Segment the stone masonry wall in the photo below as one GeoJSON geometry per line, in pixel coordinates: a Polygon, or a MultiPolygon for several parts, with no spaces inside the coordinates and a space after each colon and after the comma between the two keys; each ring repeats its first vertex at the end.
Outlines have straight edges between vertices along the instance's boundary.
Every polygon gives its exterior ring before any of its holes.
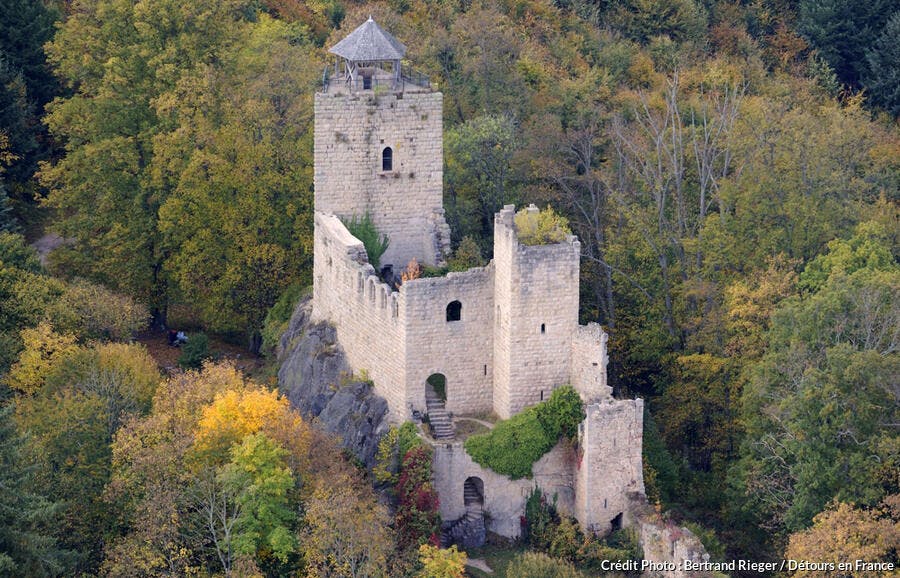
{"type": "Polygon", "coordinates": [[[575,515],[584,529],[603,534],[610,530],[612,520],[618,515],[629,516],[634,496],[644,494],[642,458],[643,400],[610,400],[585,406],[586,418],[579,427],[579,444],[583,453],[575,477],[575,515]]]}
{"type": "Polygon", "coordinates": [[[550,498],[557,495],[557,507],[561,512],[571,515],[574,507],[573,480],[572,473],[574,469],[575,455],[570,445],[562,441],[533,465],[534,478],[514,480],[476,464],[465,451],[461,442],[434,445],[433,476],[435,487],[440,497],[441,516],[443,520],[456,520],[464,515],[463,488],[466,479],[473,476],[482,480],[484,489],[484,509],[488,531],[510,538],[518,538],[521,532],[520,518],[524,515],[525,503],[533,488],[537,486],[550,498]]]}
{"type": "Polygon", "coordinates": [[[337,217],[317,212],[315,216],[314,251],[314,290],[313,321],[330,321],[335,327],[339,343],[343,346],[349,365],[359,374],[366,373],[374,383],[376,393],[387,400],[390,410],[390,419],[395,422],[406,419],[404,330],[405,326],[401,296],[379,281],[367,259],[365,250],[361,242],[350,234],[337,217]]]}
{"type": "Polygon", "coordinates": [[[606,347],[608,336],[597,323],[591,323],[585,326],[578,326],[572,339],[571,378],[571,383],[585,403],[593,403],[611,397],[611,389],[607,384],[607,367],[608,359],[606,347]]]}
{"type": "Polygon", "coordinates": [[[390,245],[380,261],[382,265],[393,264],[396,272],[403,269],[412,257],[429,264],[436,262],[433,217],[436,210],[442,214],[442,94],[435,92],[377,94],[370,92],[351,94],[333,90],[315,95],[315,118],[314,141],[315,167],[314,177],[316,210],[346,218],[370,212],[379,231],[390,237],[390,245]],[[393,171],[382,171],[382,150],[391,146],[393,153],[393,171]]]}
{"type": "Polygon", "coordinates": [[[518,243],[513,219],[515,208],[509,204],[495,217],[494,250],[496,278],[495,285],[495,382],[494,411],[505,419],[549,396],[554,388],[570,381],[573,333],[578,324],[580,244],[573,235],[562,243],[533,246],[518,243]]]}
{"type": "Polygon", "coordinates": [[[401,288],[406,308],[406,366],[407,400],[418,409],[424,409],[425,381],[431,374],[440,373],[446,377],[447,410],[456,413],[490,412],[492,405],[492,387],[493,267],[490,265],[437,278],[422,278],[406,282],[401,288]],[[447,304],[458,300],[462,306],[460,321],[448,321],[446,317],[447,304]]]}

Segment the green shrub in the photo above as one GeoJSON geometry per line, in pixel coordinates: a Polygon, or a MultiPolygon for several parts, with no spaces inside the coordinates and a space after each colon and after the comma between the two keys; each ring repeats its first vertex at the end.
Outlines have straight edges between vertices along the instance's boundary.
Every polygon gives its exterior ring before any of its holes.
{"type": "Polygon", "coordinates": [[[526,552],[509,563],[506,572],[506,578],[580,578],[584,575],[577,571],[572,564],[552,558],[546,554],[535,552],[526,552]]]}
{"type": "Polygon", "coordinates": [[[724,545],[719,539],[714,530],[705,527],[693,522],[685,522],[684,526],[688,529],[699,539],[710,556],[713,561],[721,561],[726,559],[726,550],[724,545]]]}
{"type": "Polygon", "coordinates": [[[482,256],[480,248],[474,239],[470,236],[466,236],[461,241],[459,246],[452,256],[448,261],[449,270],[457,272],[465,271],[471,268],[480,267],[485,265],[485,261],[482,256]]]}
{"type": "Polygon", "coordinates": [[[201,367],[203,361],[210,358],[208,336],[204,333],[196,333],[189,336],[188,341],[182,347],[182,353],[178,361],[179,366],[188,369],[196,369],[201,367]]]}
{"type": "Polygon", "coordinates": [[[532,476],[532,464],[555,446],[561,436],[573,437],[584,417],[583,405],[578,395],[571,386],[563,386],[554,391],[550,398],[506,420],[500,422],[488,433],[471,436],[465,443],[465,448],[474,461],[497,472],[515,479],[532,476]]]}
{"type": "Polygon", "coordinates": [[[274,351],[282,335],[287,329],[290,319],[297,304],[303,297],[311,294],[312,287],[305,287],[298,282],[287,287],[267,314],[262,329],[263,351],[269,353],[274,351]]]}
{"type": "Polygon", "coordinates": [[[368,256],[369,262],[377,271],[380,267],[380,259],[388,247],[390,242],[387,236],[379,233],[369,213],[366,213],[363,217],[353,216],[349,222],[344,222],[345,226],[351,234],[362,242],[366,250],[368,256]]]}
{"type": "Polygon", "coordinates": [[[548,551],[558,525],[559,518],[556,508],[556,495],[552,503],[547,501],[546,497],[539,487],[535,487],[529,495],[525,507],[525,524],[523,531],[525,542],[531,547],[541,551],[548,551]]]}
{"type": "Polygon", "coordinates": [[[405,422],[399,427],[391,426],[388,431],[379,441],[376,462],[373,472],[378,482],[396,484],[402,459],[412,449],[424,444],[418,433],[416,426],[413,422],[405,422]]]}
{"type": "Polygon", "coordinates": [[[534,408],[530,408],[507,420],[499,422],[489,433],[471,436],[465,443],[465,448],[474,461],[497,472],[514,479],[532,476],[532,465],[553,447],[557,440],[548,436],[542,425],[534,408]]]}
{"type": "Polygon", "coordinates": [[[446,266],[442,267],[436,267],[427,265],[421,266],[420,275],[421,278],[428,278],[441,277],[445,276],[450,269],[446,266]]]}
{"type": "Polygon", "coordinates": [[[539,211],[532,205],[519,211],[515,214],[515,223],[519,241],[526,245],[540,245],[558,243],[564,241],[571,232],[566,218],[556,213],[551,206],[539,211]]]}
{"type": "Polygon", "coordinates": [[[571,439],[575,438],[578,426],[585,418],[583,403],[579,395],[572,386],[563,386],[554,390],[548,400],[535,406],[541,424],[550,436],[554,438],[565,437],[571,439]]]}
{"type": "Polygon", "coordinates": [[[21,235],[7,231],[0,231],[0,264],[10,267],[26,270],[32,272],[38,272],[42,268],[36,251],[26,244],[25,238],[21,235]]]}

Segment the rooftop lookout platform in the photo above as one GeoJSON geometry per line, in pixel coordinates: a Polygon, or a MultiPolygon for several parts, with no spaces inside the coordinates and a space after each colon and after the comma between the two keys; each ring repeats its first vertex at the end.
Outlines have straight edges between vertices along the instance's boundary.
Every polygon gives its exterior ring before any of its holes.
{"type": "Polygon", "coordinates": [[[371,17],[328,51],[336,57],[333,66],[327,66],[322,73],[322,93],[395,92],[431,92],[431,86],[428,77],[414,71],[402,62],[407,48],[398,40],[379,26],[371,17]]]}

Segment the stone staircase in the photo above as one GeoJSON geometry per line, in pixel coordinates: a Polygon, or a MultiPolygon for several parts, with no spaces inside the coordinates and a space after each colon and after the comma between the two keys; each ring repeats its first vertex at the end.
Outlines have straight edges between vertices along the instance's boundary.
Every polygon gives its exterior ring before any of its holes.
{"type": "Polygon", "coordinates": [[[428,415],[433,435],[436,440],[451,440],[455,438],[455,428],[451,419],[445,408],[445,404],[436,393],[431,386],[426,386],[426,411],[428,415]]]}
{"type": "Polygon", "coordinates": [[[464,485],[464,503],[466,510],[465,516],[454,521],[446,522],[442,525],[441,540],[442,547],[447,547],[456,544],[463,548],[476,548],[484,545],[486,538],[486,529],[484,524],[483,497],[473,483],[467,479],[464,485]]]}

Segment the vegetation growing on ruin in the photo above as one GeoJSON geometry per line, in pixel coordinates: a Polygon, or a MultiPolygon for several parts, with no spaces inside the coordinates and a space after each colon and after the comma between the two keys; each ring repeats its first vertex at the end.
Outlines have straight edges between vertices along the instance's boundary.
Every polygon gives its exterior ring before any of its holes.
{"type": "Polygon", "coordinates": [[[572,438],[576,435],[578,426],[585,417],[583,404],[577,392],[570,385],[555,389],[549,399],[525,410],[509,419],[500,421],[488,433],[470,436],[463,446],[475,462],[514,479],[532,477],[532,465],[554,447],[561,437],[572,438]]]}
{"type": "Polygon", "coordinates": [[[363,216],[355,215],[348,221],[343,222],[350,233],[362,242],[368,255],[369,262],[377,271],[380,267],[380,260],[390,244],[390,240],[387,236],[379,232],[370,214],[366,212],[363,216]]]}
{"type": "MultiPolygon", "coordinates": [[[[556,507],[555,496],[549,499],[539,487],[535,487],[529,495],[526,503],[523,530],[523,540],[534,553],[543,553],[545,557],[532,558],[535,562],[539,559],[544,559],[542,565],[552,569],[554,563],[567,565],[570,569],[570,573],[564,575],[581,576],[575,570],[580,570],[591,576],[604,574],[604,561],[616,561],[639,560],[643,558],[639,538],[632,529],[619,529],[602,538],[582,532],[576,520],[559,512],[556,507]]],[[[625,573],[627,575],[639,575],[639,571],[625,573]]],[[[513,576],[508,569],[507,575],[513,576]]],[[[520,558],[520,563],[526,562],[520,558]]]]}
{"type": "Polygon", "coordinates": [[[571,234],[568,224],[568,220],[554,211],[552,207],[548,206],[544,209],[537,211],[531,211],[527,208],[522,209],[517,212],[514,218],[519,242],[526,245],[539,245],[559,243],[565,240],[567,236],[571,234]]]}
{"type": "MultiPolygon", "coordinates": [[[[642,396],[649,411],[645,481],[661,507],[712,526],[733,558],[827,557],[855,559],[861,544],[818,539],[846,526],[874,536],[896,522],[898,454],[897,349],[886,336],[896,335],[898,238],[900,16],[893,2],[862,0],[541,2],[400,0],[377,4],[284,0],[145,0],[11,0],[0,3],[0,227],[0,325],[0,469],[12,518],[0,520],[0,534],[17,540],[0,561],[9,573],[38,576],[154,572],[220,574],[235,561],[244,575],[285,570],[264,546],[241,560],[220,560],[196,520],[199,489],[217,488],[219,470],[253,456],[277,471],[285,461],[262,439],[209,463],[186,459],[199,413],[236,379],[214,368],[159,382],[152,409],[145,407],[139,348],[122,349],[129,371],[101,370],[92,341],[127,341],[151,319],[159,327],[176,308],[211,335],[236,334],[255,344],[270,309],[293,282],[310,276],[313,242],[313,97],[329,47],[370,14],[409,47],[408,56],[444,94],[444,204],[456,247],[469,238],[490,257],[493,216],[505,203],[553,205],[581,241],[581,321],[599,321],[610,334],[609,383],[619,397],[642,396]],[[41,262],[27,246],[49,231],[60,244],[41,262]],[[70,381],[72,347],[88,372],[70,381]]],[[[360,478],[315,441],[308,453],[278,438],[291,455],[287,465],[304,490],[290,495],[304,519],[287,521],[308,571],[351,562],[376,573],[394,552],[387,517],[360,478]]]]}

